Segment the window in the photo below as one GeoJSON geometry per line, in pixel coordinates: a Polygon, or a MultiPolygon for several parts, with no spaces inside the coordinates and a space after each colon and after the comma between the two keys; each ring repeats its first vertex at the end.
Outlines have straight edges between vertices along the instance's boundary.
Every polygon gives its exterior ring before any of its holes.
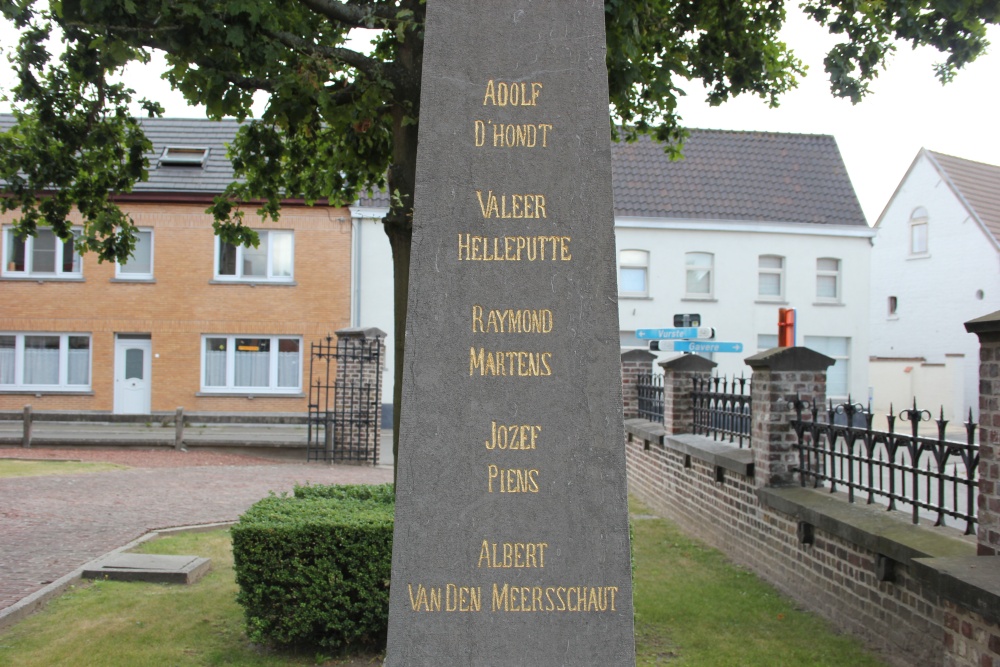
{"type": "Polygon", "coordinates": [[[898,300],[896,296],[888,296],[888,316],[893,317],[897,316],[898,304],[898,300]]]}
{"type": "Polygon", "coordinates": [[[90,335],[82,334],[5,333],[0,335],[0,389],[59,390],[89,390],[91,372],[90,335]]]}
{"type": "Polygon", "coordinates": [[[13,228],[4,228],[4,254],[3,275],[8,276],[81,278],[81,263],[79,255],[75,249],[73,240],[63,241],[57,238],[52,229],[38,229],[35,237],[18,238],[13,228]]]}
{"type": "Polygon", "coordinates": [[[768,255],[760,255],[758,263],[758,296],[763,299],[770,300],[782,300],[784,295],[784,258],[780,256],[768,255]]]}
{"type": "Polygon", "coordinates": [[[136,244],[131,257],[123,264],[117,264],[116,274],[119,278],[140,280],[153,278],[153,234],[151,230],[139,230],[136,234],[136,244]]]}
{"type": "Polygon", "coordinates": [[[644,297],[648,295],[648,276],[649,252],[642,250],[622,250],[620,254],[619,293],[624,296],[637,296],[644,297]]]}
{"type": "Polygon", "coordinates": [[[159,166],[202,167],[207,159],[209,154],[209,149],[202,147],[182,147],[166,146],[158,162],[159,166]]]}
{"type": "Polygon", "coordinates": [[[825,302],[840,302],[840,272],[841,263],[839,259],[831,258],[818,258],[817,263],[816,294],[818,301],[825,302]]]}
{"type": "Polygon", "coordinates": [[[279,282],[283,281],[288,282],[293,279],[293,260],[294,252],[293,231],[259,231],[259,243],[256,248],[232,245],[216,238],[216,254],[215,277],[219,280],[234,280],[252,282],[272,281],[279,282]]]}
{"type": "Polygon", "coordinates": [[[298,393],[301,388],[301,339],[297,337],[255,336],[220,336],[203,336],[202,379],[202,391],[211,392],[273,393],[298,393]]]}
{"type": "Polygon", "coordinates": [[[909,225],[910,239],[910,255],[926,255],[928,252],[928,221],[929,217],[926,208],[922,207],[918,207],[912,212],[909,225]]]}
{"type": "Polygon", "coordinates": [[[827,369],[827,396],[835,400],[848,398],[849,376],[849,360],[850,338],[842,337],[806,336],[803,341],[805,346],[834,359],[836,363],[827,369]]]}
{"type": "Polygon", "coordinates": [[[712,274],[714,257],[709,253],[694,252],[685,254],[686,276],[685,289],[687,297],[708,298],[712,296],[713,284],[712,274]]]}
{"type": "Polygon", "coordinates": [[[758,334],[757,339],[757,351],[760,352],[766,351],[778,347],[778,334],[758,334]]]}

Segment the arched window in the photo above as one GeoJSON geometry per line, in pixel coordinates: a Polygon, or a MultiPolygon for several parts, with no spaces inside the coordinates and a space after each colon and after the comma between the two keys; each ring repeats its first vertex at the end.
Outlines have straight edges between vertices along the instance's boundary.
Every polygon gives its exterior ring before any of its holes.
{"type": "Polygon", "coordinates": [[[773,255],[760,255],[758,262],[758,297],[767,300],[782,300],[784,296],[784,257],[773,255]]]}
{"type": "Polygon", "coordinates": [[[685,285],[685,293],[687,297],[706,298],[712,297],[713,292],[713,271],[714,257],[711,253],[695,252],[685,253],[686,278],[685,285]]]}
{"type": "Polygon", "coordinates": [[[621,250],[619,256],[619,292],[622,296],[643,297],[648,296],[648,282],[649,252],[644,250],[621,250]]]}

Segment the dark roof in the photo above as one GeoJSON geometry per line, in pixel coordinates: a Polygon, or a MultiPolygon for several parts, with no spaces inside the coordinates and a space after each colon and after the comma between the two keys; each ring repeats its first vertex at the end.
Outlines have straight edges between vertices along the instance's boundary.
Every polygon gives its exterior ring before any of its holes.
{"type": "Polygon", "coordinates": [[[691,130],[683,148],[684,159],[672,162],[659,145],[644,136],[634,143],[612,143],[613,178],[616,215],[652,218],[798,223],[868,226],[833,136],[782,133],[691,130]]]}
{"type": "MultiPolygon", "coordinates": [[[[149,153],[149,180],[135,184],[135,192],[152,192],[198,194],[207,195],[221,193],[233,179],[233,169],[227,154],[227,144],[233,140],[240,123],[234,120],[211,121],[206,119],[175,119],[141,119],[142,127],[155,148],[149,153]],[[166,147],[208,148],[208,156],[202,166],[160,166],[158,162],[166,147]]],[[[0,131],[5,131],[13,125],[14,119],[13,114],[0,114],[0,131]]]]}
{"type": "MultiPolygon", "coordinates": [[[[617,216],[656,218],[853,225],[866,226],[866,222],[833,136],[691,129],[682,160],[672,162],[661,147],[645,136],[634,143],[612,143],[612,158],[615,210],[617,216]]],[[[234,176],[225,146],[233,139],[240,124],[234,120],[212,121],[203,119],[143,119],[143,126],[154,147],[150,157],[149,181],[135,184],[135,192],[210,194],[221,192],[234,176]],[[203,167],[158,165],[158,161],[166,147],[207,147],[210,153],[203,167]]],[[[383,192],[359,198],[359,206],[388,208],[388,195],[383,192]]],[[[0,130],[10,126],[13,117],[0,113],[0,130]]]]}
{"type": "Polygon", "coordinates": [[[157,192],[218,194],[233,180],[233,168],[227,153],[227,145],[234,139],[240,123],[234,120],[211,121],[206,119],[142,119],[143,130],[155,147],[149,155],[149,180],[135,184],[135,192],[157,192]],[[158,163],[166,147],[208,148],[209,153],[203,166],[165,166],[158,163]]]}
{"type": "Polygon", "coordinates": [[[985,228],[1000,242],[1000,167],[947,155],[928,150],[926,152],[939,169],[951,182],[953,188],[959,196],[963,198],[973,214],[977,216],[985,228]]]}

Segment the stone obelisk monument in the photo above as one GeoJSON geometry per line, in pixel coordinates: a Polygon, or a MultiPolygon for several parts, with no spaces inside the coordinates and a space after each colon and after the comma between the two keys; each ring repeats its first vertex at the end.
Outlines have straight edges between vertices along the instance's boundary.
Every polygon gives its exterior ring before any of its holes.
{"type": "Polygon", "coordinates": [[[583,0],[427,0],[417,176],[405,358],[387,660],[389,667],[496,665],[635,665],[623,425],[603,2],[583,0]]]}

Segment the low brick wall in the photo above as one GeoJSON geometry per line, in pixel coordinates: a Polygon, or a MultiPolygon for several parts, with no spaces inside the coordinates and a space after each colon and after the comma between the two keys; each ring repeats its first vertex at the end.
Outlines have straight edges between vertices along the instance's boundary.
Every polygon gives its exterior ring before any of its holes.
{"type": "MultiPolygon", "coordinates": [[[[923,557],[974,556],[976,544],[953,531],[913,525],[901,514],[887,512],[880,506],[852,505],[827,492],[796,487],[759,488],[755,482],[752,453],[696,435],[667,436],[659,424],[630,419],[626,424],[627,461],[630,492],[660,515],[670,518],[686,532],[723,551],[732,561],[753,571],[804,607],[826,617],[837,629],[863,639],[894,665],[974,665],[978,667],[1000,667],[1000,654],[988,663],[991,638],[1000,634],[996,626],[982,621],[977,626],[966,611],[959,607],[947,612],[935,586],[914,562],[923,557]],[[945,650],[946,619],[958,619],[954,642],[965,642],[970,659],[974,652],[977,662],[953,662],[954,652],[945,650]],[[962,634],[967,623],[972,637],[962,634]]],[[[1000,647],[1000,635],[993,640],[993,648],[1000,647]]]]}

